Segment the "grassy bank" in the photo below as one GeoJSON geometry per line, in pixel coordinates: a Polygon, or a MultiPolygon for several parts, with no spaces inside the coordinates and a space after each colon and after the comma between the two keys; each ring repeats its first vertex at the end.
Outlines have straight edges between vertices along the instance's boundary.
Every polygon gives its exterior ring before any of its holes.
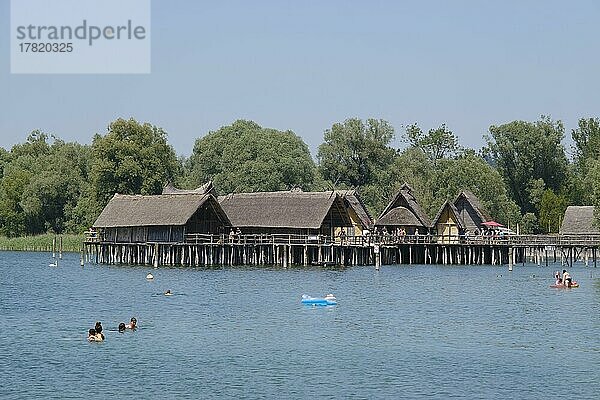
{"type": "Polygon", "coordinates": [[[19,251],[47,251],[49,252],[53,250],[53,240],[55,240],[55,250],[58,252],[60,248],[60,243],[62,238],[62,252],[80,252],[82,244],[85,235],[62,234],[64,235],[43,234],[43,235],[9,238],[0,236],[0,250],[19,251]]]}

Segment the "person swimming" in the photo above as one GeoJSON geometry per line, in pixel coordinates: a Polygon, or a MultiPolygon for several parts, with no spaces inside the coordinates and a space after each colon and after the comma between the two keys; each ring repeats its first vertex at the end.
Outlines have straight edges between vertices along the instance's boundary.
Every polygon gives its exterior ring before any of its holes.
{"type": "Polygon", "coordinates": [[[562,285],[562,280],[561,276],[560,271],[556,271],[555,276],[556,282],[555,280],[555,285],[562,285]]]}
{"type": "Polygon", "coordinates": [[[88,341],[96,341],[96,332],[94,328],[90,328],[88,332],[88,341]]]}
{"type": "Polygon", "coordinates": [[[170,289],[169,289],[165,291],[164,295],[167,296],[171,296],[172,294],[172,293],[170,289]]]}
{"type": "Polygon", "coordinates": [[[129,324],[126,325],[127,330],[128,329],[135,330],[137,326],[137,321],[135,317],[132,317],[129,324]]]}
{"type": "Polygon", "coordinates": [[[96,333],[95,336],[95,341],[103,341],[105,338],[104,334],[102,333],[103,329],[101,323],[102,322],[96,322],[95,327],[95,329],[94,329],[96,333]]]}
{"type": "Polygon", "coordinates": [[[122,322],[118,325],[118,329],[119,333],[123,333],[126,329],[126,326],[124,322],[122,322]]]}

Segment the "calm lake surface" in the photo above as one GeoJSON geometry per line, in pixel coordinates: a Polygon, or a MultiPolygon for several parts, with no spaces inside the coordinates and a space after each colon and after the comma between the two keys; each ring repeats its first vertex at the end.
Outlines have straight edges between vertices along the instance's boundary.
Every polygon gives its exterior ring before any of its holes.
{"type": "Polygon", "coordinates": [[[570,272],[582,287],[569,290],[551,289],[555,267],[517,266],[511,274],[506,267],[476,266],[385,266],[378,272],[372,267],[355,267],[343,270],[325,269],[238,268],[208,269],[89,265],[80,268],[78,254],[65,254],[58,267],[49,267],[50,254],[0,252],[0,399],[43,398],[277,398],[281,399],[346,398],[514,398],[525,399],[556,398],[597,399],[600,392],[600,269],[575,265],[570,272]],[[299,304],[303,292],[314,296],[334,293],[339,300],[336,307],[312,308],[299,304]],[[103,323],[106,342],[88,343],[85,336],[96,320],[103,323]],[[116,331],[119,322],[128,322],[132,315],[138,319],[138,331],[121,334],[116,331]],[[155,275],[154,282],[144,279],[149,271],[155,275]],[[174,296],[161,295],[168,288],[174,296]]]}

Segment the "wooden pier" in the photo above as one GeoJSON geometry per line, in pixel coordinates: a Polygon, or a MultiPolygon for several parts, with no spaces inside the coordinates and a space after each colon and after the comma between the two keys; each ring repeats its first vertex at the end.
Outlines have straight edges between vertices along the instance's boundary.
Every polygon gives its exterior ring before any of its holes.
{"type": "Polygon", "coordinates": [[[105,240],[89,233],[84,242],[82,260],[104,264],[131,264],[159,266],[231,266],[252,265],[257,266],[270,265],[283,266],[336,265],[340,266],[373,265],[378,268],[382,265],[400,264],[483,265],[507,265],[510,271],[515,264],[534,263],[540,266],[558,262],[571,266],[576,262],[584,262],[586,266],[592,265],[596,268],[600,235],[514,235],[498,237],[485,236],[467,237],[426,235],[404,236],[373,235],[332,237],[320,235],[289,235],[279,234],[231,235],[186,234],[183,242],[160,242],[128,243],[105,240]]]}

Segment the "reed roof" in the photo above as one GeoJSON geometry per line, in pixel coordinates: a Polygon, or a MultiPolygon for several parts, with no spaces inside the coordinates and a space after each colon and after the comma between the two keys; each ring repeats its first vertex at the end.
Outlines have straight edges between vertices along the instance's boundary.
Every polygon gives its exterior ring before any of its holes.
{"type": "Polygon", "coordinates": [[[334,191],[321,192],[281,191],[275,192],[240,193],[218,196],[219,203],[229,218],[233,226],[238,227],[284,228],[305,229],[318,229],[329,220],[331,226],[352,226],[341,197],[334,191]]]}
{"type": "Polygon", "coordinates": [[[377,221],[376,225],[381,226],[423,226],[422,223],[412,211],[405,207],[400,206],[391,209],[379,219],[377,221]]]}
{"type": "Polygon", "coordinates": [[[594,225],[594,214],[595,206],[568,206],[565,212],[560,231],[561,234],[599,234],[600,230],[594,225]]]}
{"type": "Polygon", "coordinates": [[[212,194],[203,194],[189,193],[187,194],[172,194],[147,196],[115,194],[103,210],[93,225],[98,228],[141,226],[180,226],[185,225],[198,209],[207,203],[209,203],[222,221],[227,225],[229,220],[212,194]]]}
{"type": "Polygon", "coordinates": [[[431,225],[430,219],[420,206],[412,192],[412,188],[406,183],[404,183],[378,219],[375,224],[379,226],[386,225],[385,221],[399,220],[402,215],[407,221],[413,221],[413,219],[407,216],[403,210],[396,211],[394,214],[394,218],[385,219],[386,214],[390,213],[394,208],[402,207],[410,211],[418,221],[418,224],[412,223],[407,225],[421,226],[429,228],[431,225]]]}
{"type": "Polygon", "coordinates": [[[216,197],[216,192],[212,181],[209,181],[201,186],[195,189],[181,189],[177,188],[170,182],[167,183],[163,189],[162,194],[211,194],[216,197]]]}
{"type": "Polygon", "coordinates": [[[440,208],[436,216],[433,221],[433,227],[439,223],[443,213],[447,208],[452,215],[453,215],[457,225],[460,230],[465,228],[464,222],[462,217],[461,219],[460,213],[456,206],[450,201],[446,201],[440,208]]]}
{"type": "Polygon", "coordinates": [[[344,199],[347,201],[348,206],[352,208],[359,218],[362,224],[365,228],[372,229],[373,225],[373,219],[369,212],[356,190],[337,190],[336,192],[344,199]]]}
{"type": "Polygon", "coordinates": [[[463,224],[463,228],[472,231],[481,228],[483,222],[491,221],[492,220],[489,214],[480,201],[473,193],[467,190],[464,190],[459,194],[454,202],[454,204],[458,212],[459,218],[463,224]]]}

